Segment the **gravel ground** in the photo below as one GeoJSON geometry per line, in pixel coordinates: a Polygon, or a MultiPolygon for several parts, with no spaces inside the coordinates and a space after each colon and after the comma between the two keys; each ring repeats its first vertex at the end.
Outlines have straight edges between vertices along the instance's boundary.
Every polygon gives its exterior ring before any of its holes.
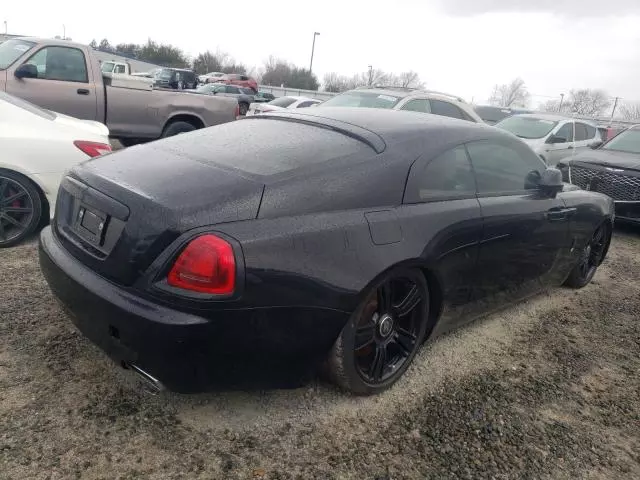
{"type": "Polygon", "coordinates": [[[73,478],[340,479],[465,478],[472,479],[617,479],[640,478],[640,230],[618,230],[608,258],[591,285],[578,292],[561,288],[474,323],[425,346],[408,373],[394,388],[375,398],[352,398],[317,380],[299,389],[212,393],[190,396],[165,393],[154,396],[144,392],[137,381],[109,361],[73,328],[51,295],[38,269],[35,241],[0,253],[0,479],[73,478]]]}

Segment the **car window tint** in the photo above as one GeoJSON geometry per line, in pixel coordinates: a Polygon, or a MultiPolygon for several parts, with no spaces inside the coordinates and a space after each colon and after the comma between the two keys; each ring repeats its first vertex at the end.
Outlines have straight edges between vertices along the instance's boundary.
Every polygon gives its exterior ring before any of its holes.
{"type": "Polygon", "coordinates": [[[460,146],[442,153],[425,164],[416,163],[412,169],[410,182],[407,187],[406,203],[414,203],[470,196],[474,196],[476,192],[475,178],[464,146],[460,146]]]}
{"type": "Polygon", "coordinates": [[[430,113],[431,110],[428,99],[413,99],[406,103],[401,109],[402,110],[412,111],[426,113],[430,113]]]}
{"type": "Polygon", "coordinates": [[[584,125],[587,133],[587,139],[593,139],[596,135],[596,129],[594,126],[587,124],[584,125]]]}
{"type": "Polygon", "coordinates": [[[33,55],[26,63],[35,65],[38,72],[38,78],[50,80],[68,81],[77,82],[88,83],[87,69],[84,55],[82,51],[75,48],[51,46],[43,48],[33,55]]]}
{"type": "Polygon", "coordinates": [[[280,97],[272,101],[268,104],[284,108],[288,107],[290,105],[296,101],[296,99],[291,97],[280,97]]]}
{"type": "Polygon", "coordinates": [[[589,137],[587,131],[586,125],[582,123],[576,122],[575,125],[575,141],[583,141],[588,139],[589,137]]]}
{"type": "Polygon", "coordinates": [[[465,118],[460,109],[456,106],[451,103],[439,100],[430,99],[431,107],[431,113],[438,115],[450,117],[460,119],[465,119],[465,118]]]}
{"type": "Polygon", "coordinates": [[[467,147],[476,176],[478,194],[489,194],[515,192],[536,188],[539,180],[546,167],[537,155],[526,146],[514,142],[489,140],[468,143],[467,147]]]}
{"type": "Polygon", "coordinates": [[[237,94],[241,93],[239,90],[239,88],[232,86],[227,86],[227,93],[237,94]]]}
{"type": "Polygon", "coordinates": [[[565,139],[565,142],[572,142],[573,140],[573,126],[572,122],[568,122],[561,127],[555,135],[556,136],[565,139]]]}

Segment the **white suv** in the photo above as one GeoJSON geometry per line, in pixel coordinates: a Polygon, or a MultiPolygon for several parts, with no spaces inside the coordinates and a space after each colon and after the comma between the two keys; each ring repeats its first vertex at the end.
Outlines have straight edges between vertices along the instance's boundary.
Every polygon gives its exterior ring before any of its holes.
{"type": "Polygon", "coordinates": [[[357,89],[348,91],[334,97],[322,103],[321,106],[334,107],[351,107],[380,108],[428,113],[479,123],[484,123],[471,106],[459,97],[440,92],[399,87],[362,87],[357,89]]]}
{"type": "Polygon", "coordinates": [[[505,118],[494,126],[510,132],[523,140],[550,166],[555,166],[562,159],[577,154],[602,143],[602,138],[595,125],[583,120],[576,120],[558,115],[544,114],[523,114],[505,118]]]}

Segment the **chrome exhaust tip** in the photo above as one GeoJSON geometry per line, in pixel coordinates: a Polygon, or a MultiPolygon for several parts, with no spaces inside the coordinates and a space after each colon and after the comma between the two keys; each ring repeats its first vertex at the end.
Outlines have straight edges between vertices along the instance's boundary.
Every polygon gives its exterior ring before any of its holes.
{"type": "Polygon", "coordinates": [[[143,381],[143,385],[148,392],[154,395],[156,395],[165,390],[164,385],[160,381],[144,370],[136,365],[135,364],[123,363],[124,368],[133,370],[143,381]]]}

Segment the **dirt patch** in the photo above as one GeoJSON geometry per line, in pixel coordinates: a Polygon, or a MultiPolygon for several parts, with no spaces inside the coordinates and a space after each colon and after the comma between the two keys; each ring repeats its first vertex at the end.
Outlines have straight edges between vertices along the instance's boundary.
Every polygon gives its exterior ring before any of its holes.
{"type": "Polygon", "coordinates": [[[0,478],[229,478],[308,479],[490,478],[499,479],[640,478],[640,231],[617,231],[607,263],[600,269],[592,285],[580,291],[560,289],[525,302],[430,343],[419,354],[413,366],[394,388],[374,398],[352,398],[317,379],[299,389],[217,393],[188,396],[166,393],[154,396],[142,392],[137,381],[111,362],[75,330],[53,298],[38,270],[36,242],[0,252],[0,337],[0,478]]]}

